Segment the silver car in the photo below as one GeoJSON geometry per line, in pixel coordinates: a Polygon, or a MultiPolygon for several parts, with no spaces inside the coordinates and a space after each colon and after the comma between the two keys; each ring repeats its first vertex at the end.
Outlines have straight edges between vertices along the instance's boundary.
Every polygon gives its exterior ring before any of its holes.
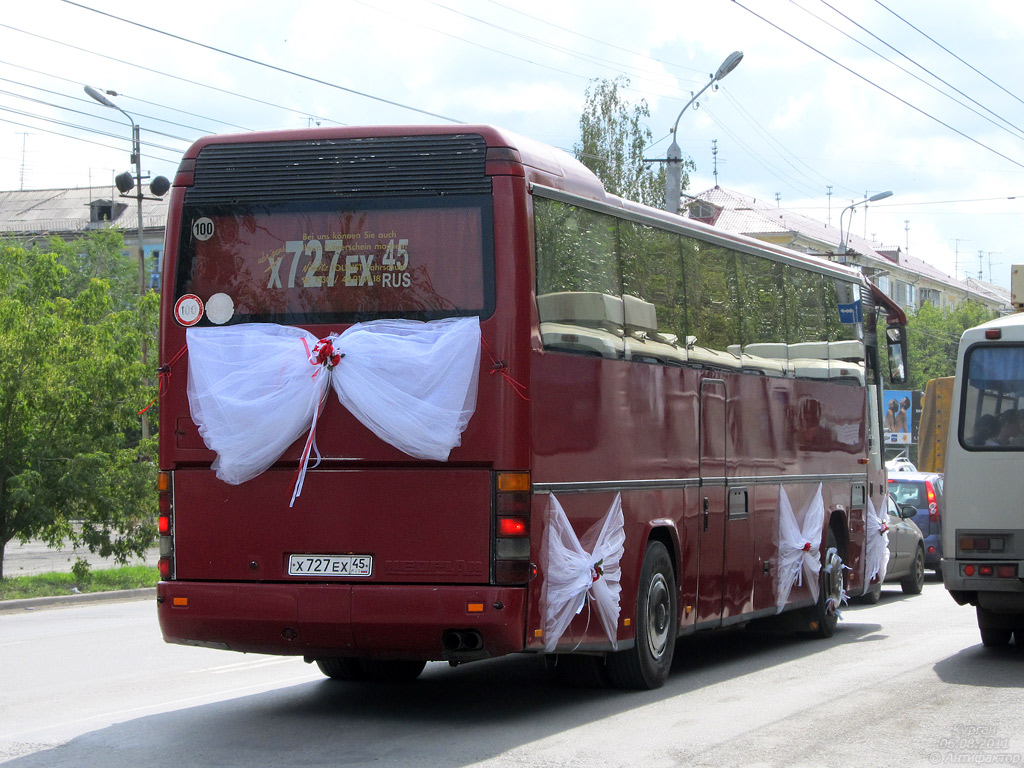
{"type": "MultiPolygon", "coordinates": [[[[917,516],[917,509],[910,505],[899,506],[890,492],[886,497],[886,517],[889,557],[885,579],[886,583],[899,582],[904,594],[919,594],[923,591],[925,564],[925,551],[923,534],[911,518],[917,516]]],[[[875,582],[863,596],[863,601],[876,604],[881,594],[881,582],[875,582]]]]}

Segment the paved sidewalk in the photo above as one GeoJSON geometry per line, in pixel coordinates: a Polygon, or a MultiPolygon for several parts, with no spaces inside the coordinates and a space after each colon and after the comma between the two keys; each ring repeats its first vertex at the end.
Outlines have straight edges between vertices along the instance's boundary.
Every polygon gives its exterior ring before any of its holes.
{"type": "MultiPolygon", "coordinates": [[[[71,572],[71,568],[79,557],[86,559],[94,570],[120,567],[112,558],[102,558],[91,553],[86,548],[50,549],[41,541],[31,541],[23,545],[15,541],[7,543],[4,553],[4,577],[11,577],[33,575],[49,572],[71,572]]],[[[133,558],[128,565],[140,565],[145,564],[156,567],[159,556],[157,546],[148,550],[145,559],[133,558]]]]}

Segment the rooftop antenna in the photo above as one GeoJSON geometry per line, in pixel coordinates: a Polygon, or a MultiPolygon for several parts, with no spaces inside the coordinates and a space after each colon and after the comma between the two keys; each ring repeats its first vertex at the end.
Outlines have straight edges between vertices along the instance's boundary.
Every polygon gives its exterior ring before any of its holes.
{"type": "Polygon", "coordinates": [[[712,142],[713,168],[713,173],[716,189],[718,186],[718,180],[717,157],[718,152],[717,145],[717,139],[713,139],[712,142]]]}
{"type": "Polygon", "coordinates": [[[19,190],[24,192],[24,185],[26,161],[26,144],[27,136],[31,134],[27,132],[19,132],[23,137],[22,160],[20,170],[20,177],[19,190]]]}
{"type": "Polygon", "coordinates": [[[831,202],[833,187],[833,185],[827,185],[828,209],[827,225],[831,225],[831,202]]]}
{"type": "Polygon", "coordinates": [[[965,239],[954,239],[955,247],[955,255],[954,268],[953,275],[954,279],[958,279],[959,267],[959,242],[970,242],[965,239]]]}

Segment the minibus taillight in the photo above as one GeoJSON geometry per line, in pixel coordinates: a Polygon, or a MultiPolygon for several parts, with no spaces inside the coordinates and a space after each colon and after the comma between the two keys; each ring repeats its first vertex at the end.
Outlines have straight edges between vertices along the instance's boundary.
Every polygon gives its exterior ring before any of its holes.
{"type": "Polygon", "coordinates": [[[530,553],[530,518],[532,498],[532,487],[529,472],[496,472],[494,481],[493,516],[493,580],[495,584],[523,584],[529,581],[531,572],[530,553]]]}

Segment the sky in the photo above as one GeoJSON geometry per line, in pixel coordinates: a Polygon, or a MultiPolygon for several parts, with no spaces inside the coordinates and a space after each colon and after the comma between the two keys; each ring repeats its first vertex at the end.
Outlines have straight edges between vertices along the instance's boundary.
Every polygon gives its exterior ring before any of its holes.
{"type": "Polygon", "coordinates": [[[854,233],[908,253],[955,277],[978,276],[1009,289],[1010,266],[1024,261],[1018,233],[1024,209],[1024,33],[1024,4],[1011,0],[686,0],[617,0],[179,0],[169,3],[99,0],[4,0],[0,33],[0,190],[99,186],[130,167],[131,120],[141,126],[143,174],[172,177],[183,150],[201,135],[331,125],[489,123],[572,152],[588,86],[596,78],[628,77],[623,98],[650,107],[651,158],[664,158],[678,116],[678,144],[695,165],[690,194],[718,185],[839,226],[844,207],[882,191],[893,196],[846,213],[843,223],[854,233]],[[733,50],[744,53],[740,65],[681,115],[685,105],[733,50]],[[127,116],[86,96],[84,85],[118,94],[109,97],[127,116]]]}

